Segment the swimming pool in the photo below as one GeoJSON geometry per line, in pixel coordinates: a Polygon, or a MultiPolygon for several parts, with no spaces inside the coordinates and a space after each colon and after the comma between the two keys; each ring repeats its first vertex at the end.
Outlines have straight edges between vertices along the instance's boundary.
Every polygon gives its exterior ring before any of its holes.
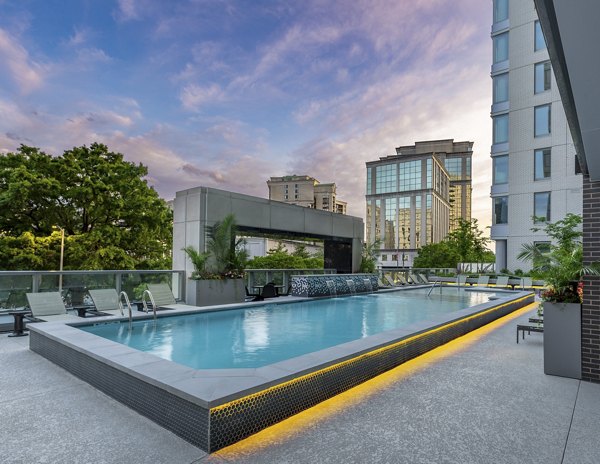
{"type": "Polygon", "coordinates": [[[88,332],[128,346],[195,369],[257,368],[275,363],[433,318],[441,314],[466,308],[489,301],[491,293],[449,289],[441,295],[437,290],[428,295],[429,288],[407,292],[392,292],[279,304],[170,317],[134,322],[131,330],[123,323],[98,324],[81,328],[88,332]]]}
{"type": "MultiPolygon", "coordinates": [[[[360,338],[257,367],[206,369],[192,368],[90,333],[91,322],[30,324],[30,348],[93,386],[204,450],[212,452],[242,439],[387,371],[428,351],[510,313],[534,301],[532,292],[497,292],[500,298],[461,309],[429,315],[427,319],[387,330],[384,316],[357,318],[365,322],[360,338]],[[383,331],[367,335],[376,322],[383,327],[383,331]]],[[[189,317],[208,312],[200,308],[185,309],[181,307],[159,315],[157,326],[177,315],[189,317]]],[[[398,295],[412,301],[416,311],[422,311],[423,304],[417,295],[424,290],[399,290],[398,295]]],[[[145,324],[147,337],[152,337],[154,323],[151,316],[141,313],[134,316],[135,321],[145,324]]],[[[279,304],[266,309],[260,302],[245,307],[260,311],[269,309],[276,313],[279,304]]],[[[444,288],[443,293],[454,299],[464,290],[444,288]]],[[[318,302],[335,306],[342,299],[325,299],[318,302]]],[[[171,337],[175,345],[185,340],[175,332],[171,337]]],[[[290,324],[286,333],[288,338],[294,337],[294,324],[290,324]]],[[[244,336],[243,318],[234,327],[244,336]]],[[[212,312],[222,309],[221,314],[230,313],[232,308],[212,308],[212,312]]],[[[291,319],[305,310],[291,311],[287,317],[291,319]]],[[[436,288],[431,297],[439,303],[439,295],[436,288]]],[[[127,332],[127,322],[123,320],[122,331],[127,332]]],[[[268,329],[258,338],[270,336],[268,329]]],[[[108,316],[104,321],[115,327],[108,316]]],[[[332,318],[338,320],[337,308],[332,318]]],[[[264,329],[268,326],[263,322],[258,325],[264,329]]],[[[248,333],[259,333],[255,328],[248,333]]],[[[395,319],[384,311],[389,319],[395,319]]]]}

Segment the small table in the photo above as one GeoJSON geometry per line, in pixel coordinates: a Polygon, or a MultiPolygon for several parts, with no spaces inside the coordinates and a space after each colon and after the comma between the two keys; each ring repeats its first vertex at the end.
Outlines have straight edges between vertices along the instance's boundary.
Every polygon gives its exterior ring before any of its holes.
{"type": "Polygon", "coordinates": [[[30,314],[30,310],[16,310],[14,311],[9,311],[9,314],[13,316],[14,320],[13,332],[7,336],[10,337],[17,337],[28,336],[29,334],[24,332],[25,328],[23,322],[24,316],[30,314]]]}
{"type": "Polygon", "coordinates": [[[81,317],[85,318],[86,316],[87,311],[94,307],[93,306],[87,305],[74,305],[76,306],[72,306],[72,309],[76,310],[79,317],[81,317]]]}

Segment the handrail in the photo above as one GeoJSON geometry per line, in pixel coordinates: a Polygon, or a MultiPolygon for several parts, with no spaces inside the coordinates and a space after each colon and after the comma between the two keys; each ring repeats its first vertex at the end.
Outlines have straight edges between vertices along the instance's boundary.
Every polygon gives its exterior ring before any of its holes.
{"type": "Polygon", "coordinates": [[[145,312],[148,313],[148,308],[145,296],[148,295],[149,298],[152,305],[154,315],[154,319],[156,319],[156,305],[153,297],[151,293],[147,288],[143,293],[142,296],[142,301],[143,307],[145,312]]]}
{"type": "Polygon", "coordinates": [[[129,319],[129,325],[131,328],[132,320],[132,308],[127,294],[123,291],[121,291],[119,295],[119,309],[120,311],[122,316],[124,316],[123,306],[122,302],[124,300],[128,309],[129,319]]]}
{"type": "Polygon", "coordinates": [[[437,280],[436,282],[435,280],[429,291],[427,295],[428,296],[430,296],[431,292],[432,292],[436,285],[437,284],[439,283],[440,290],[442,286],[442,282],[441,280],[437,280]]]}

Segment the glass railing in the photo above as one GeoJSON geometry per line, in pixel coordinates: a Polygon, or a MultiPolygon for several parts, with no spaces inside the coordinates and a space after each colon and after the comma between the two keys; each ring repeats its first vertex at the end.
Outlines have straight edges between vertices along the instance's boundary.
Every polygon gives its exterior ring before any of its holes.
{"type": "Polygon", "coordinates": [[[125,291],[131,300],[140,300],[146,284],[167,282],[170,286],[176,299],[185,301],[185,271],[167,270],[91,270],[89,271],[65,271],[61,273],[57,271],[0,271],[0,311],[23,308],[27,306],[26,293],[51,292],[61,291],[64,300],[67,305],[80,305],[86,303],[87,291],[91,289],[114,288],[118,292],[125,291]]]}

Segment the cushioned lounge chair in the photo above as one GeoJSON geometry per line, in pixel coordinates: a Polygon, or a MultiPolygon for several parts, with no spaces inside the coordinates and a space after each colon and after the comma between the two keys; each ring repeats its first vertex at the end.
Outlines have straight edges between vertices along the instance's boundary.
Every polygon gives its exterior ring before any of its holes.
{"type": "Polygon", "coordinates": [[[68,313],[61,296],[59,292],[43,292],[39,293],[27,293],[26,296],[31,313],[35,321],[44,321],[48,322],[57,321],[79,321],[83,320],[79,317],[68,313]]]}
{"type": "Polygon", "coordinates": [[[125,316],[129,312],[130,306],[128,299],[126,303],[129,307],[129,308],[124,308],[115,289],[94,289],[88,291],[96,310],[104,313],[108,315],[119,316],[125,316]]]}

